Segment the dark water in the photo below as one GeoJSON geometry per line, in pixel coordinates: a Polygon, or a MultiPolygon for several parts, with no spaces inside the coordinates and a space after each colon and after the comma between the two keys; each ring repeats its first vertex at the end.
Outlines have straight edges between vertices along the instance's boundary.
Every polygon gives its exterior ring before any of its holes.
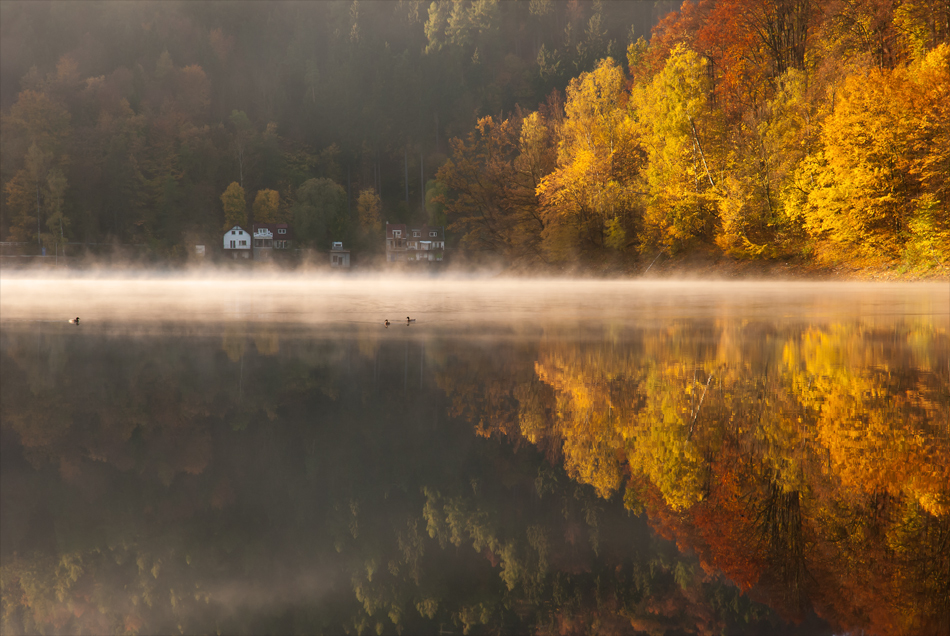
{"type": "Polygon", "coordinates": [[[119,312],[120,301],[89,297],[79,328],[52,317],[48,297],[31,304],[7,283],[0,325],[0,543],[3,633],[381,633],[944,634],[950,629],[950,338],[944,286],[810,289],[730,287],[675,289],[598,286],[556,292],[518,286],[464,296],[458,290],[416,291],[415,301],[352,289],[310,294],[306,312],[264,293],[182,316],[145,304],[119,312]],[[420,318],[409,327],[395,318],[411,310],[420,318]]]}

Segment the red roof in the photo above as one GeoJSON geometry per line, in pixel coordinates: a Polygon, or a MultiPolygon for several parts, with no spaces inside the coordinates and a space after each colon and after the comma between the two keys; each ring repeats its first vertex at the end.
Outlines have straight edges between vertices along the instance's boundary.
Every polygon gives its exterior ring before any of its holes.
{"type": "Polygon", "coordinates": [[[386,223],[386,237],[389,239],[394,238],[393,230],[401,230],[401,239],[406,237],[406,224],[394,224],[386,223]]]}

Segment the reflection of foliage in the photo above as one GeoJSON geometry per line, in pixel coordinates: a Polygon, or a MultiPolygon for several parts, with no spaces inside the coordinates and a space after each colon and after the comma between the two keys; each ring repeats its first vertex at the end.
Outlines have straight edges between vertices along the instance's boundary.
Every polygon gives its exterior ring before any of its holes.
{"type": "MultiPolygon", "coordinates": [[[[948,440],[938,435],[941,414],[946,412],[946,388],[941,389],[933,372],[918,360],[911,370],[888,369],[877,365],[856,369],[852,360],[874,360],[876,346],[871,334],[840,328],[828,332],[812,331],[805,334],[799,343],[790,343],[785,353],[794,389],[802,396],[802,405],[817,412],[817,439],[828,452],[832,466],[846,490],[855,494],[885,492],[913,497],[932,514],[945,517],[950,511],[947,486],[950,481],[950,464],[947,460],[948,440]]],[[[936,351],[937,333],[917,328],[905,335],[906,339],[926,337],[936,351]]]]}
{"type": "Polygon", "coordinates": [[[537,380],[506,373],[511,399],[532,398],[522,405],[509,405],[503,426],[486,426],[474,401],[455,396],[474,408],[482,431],[519,432],[509,420],[517,412],[523,437],[549,451],[559,449],[569,475],[609,499],[627,481],[624,503],[632,510],[646,509],[660,533],[697,552],[708,571],[721,570],[740,586],[790,617],[805,617],[812,607],[843,627],[900,633],[939,633],[950,619],[946,587],[946,551],[950,473],[950,443],[944,426],[948,402],[948,335],[925,323],[872,328],[852,324],[777,332],[771,327],[722,325],[629,334],[629,347],[617,347],[615,333],[602,344],[572,345],[553,337],[543,340],[535,364],[536,377],[555,392],[542,409],[536,406],[539,388],[525,389],[537,380]]]}
{"type": "Polygon", "coordinates": [[[47,331],[39,336],[5,328],[0,343],[4,507],[1,578],[3,632],[171,633],[176,632],[434,632],[442,626],[453,632],[630,632],[632,625],[655,631],[714,632],[730,625],[759,624],[770,615],[720,579],[704,574],[693,557],[677,556],[669,543],[651,537],[643,518],[629,518],[619,505],[604,505],[591,488],[575,484],[531,447],[514,451],[497,440],[471,436],[470,427],[440,420],[441,393],[427,380],[407,382],[406,368],[417,361],[440,371],[440,382],[461,397],[453,403],[460,416],[481,418],[487,438],[495,421],[482,415],[487,408],[506,417],[516,435],[522,416],[542,427],[552,411],[552,390],[534,375],[535,347],[485,351],[482,358],[449,342],[427,344],[425,351],[364,333],[356,340],[297,338],[251,325],[234,325],[226,331],[172,338],[47,331]],[[488,371],[502,359],[519,384],[500,378],[490,399],[466,379],[488,371]]]}

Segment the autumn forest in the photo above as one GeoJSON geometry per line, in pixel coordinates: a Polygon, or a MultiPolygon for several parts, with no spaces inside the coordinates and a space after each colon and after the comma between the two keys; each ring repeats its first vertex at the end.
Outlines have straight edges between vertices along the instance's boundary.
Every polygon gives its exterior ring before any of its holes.
{"type": "Polygon", "coordinates": [[[945,274],[950,250],[950,3],[944,0],[707,0],[675,2],[497,1],[373,1],[295,3],[5,2],[0,6],[3,50],[0,238],[25,253],[86,254],[121,246],[152,262],[181,262],[195,243],[217,244],[225,225],[278,221],[293,222],[300,247],[326,250],[334,239],[370,254],[381,249],[382,222],[423,222],[445,226],[450,250],[471,259],[496,259],[536,271],[587,268],[637,272],[659,255],[713,254],[748,261],[851,265],[933,276],[945,274]]]}

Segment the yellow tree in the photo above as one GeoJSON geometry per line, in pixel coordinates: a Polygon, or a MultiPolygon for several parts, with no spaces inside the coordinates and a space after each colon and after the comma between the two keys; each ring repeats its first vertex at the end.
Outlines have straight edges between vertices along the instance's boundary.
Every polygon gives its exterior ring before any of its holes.
{"type": "Polygon", "coordinates": [[[537,189],[545,222],[544,247],[554,260],[562,260],[607,246],[622,249],[627,246],[627,230],[636,227],[636,180],[644,157],[626,106],[625,80],[621,67],[608,57],[592,71],[572,80],[567,89],[564,120],[558,132],[557,168],[540,182],[537,189]]]}
{"type": "Polygon", "coordinates": [[[265,189],[257,192],[253,206],[253,219],[255,223],[275,223],[279,205],[279,194],[276,190],[265,189]]]}
{"type": "Polygon", "coordinates": [[[827,114],[829,99],[812,97],[807,87],[818,82],[795,69],[790,69],[775,80],[775,91],[770,99],[746,113],[742,125],[733,128],[724,158],[726,170],[719,184],[718,210],[720,223],[717,229],[716,242],[726,253],[742,257],[772,256],[789,252],[800,246],[803,235],[800,226],[787,211],[796,207],[795,197],[789,195],[795,173],[807,153],[816,147],[821,121],[827,114]]]}
{"type": "Polygon", "coordinates": [[[371,234],[380,231],[382,227],[380,199],[373,189],[365,189],[361,191],[357,201],[357,209],[360,229],[367,234],[371,234]]]}
{"type": "Polygon", "coordinates": [[[247,221],[246,206],[244,189],[236,182],[232,182],[221,196],[224,212],[224,230],[228,230],[236,225],[245,226],[247,221]]]}
{"type": "Polygon", "coordinates": [[[648,83],[634,87],[632,97],[642,141],[648,160],[644,173],[648,196],[642,233],[643,247],[659,247],[668,251],[677,251],[697,239],[711,239],[717,215],[716,197],[719,178],[716,168],[718,137],[713,120],[713,108],[710,102],[711,88],[707,71],[708,62],[693,51],[679,44],[672,51],[663,69],[648,83]]]}
{"type": "Polygon", "coordinates": [[[807,157],[795,177],[801,195],[800,212],[806,231],[824,243],[828,258],[863,258],[872,263],[893,261],[902,256],[929,266],[945,262],[950,251],[950,131],[950,45],[943,44],[913,64],[888,71],[872,70],[866,75],[852,75],[844,83],[833,113],[824,121],[820,149],[807,157]]]}

